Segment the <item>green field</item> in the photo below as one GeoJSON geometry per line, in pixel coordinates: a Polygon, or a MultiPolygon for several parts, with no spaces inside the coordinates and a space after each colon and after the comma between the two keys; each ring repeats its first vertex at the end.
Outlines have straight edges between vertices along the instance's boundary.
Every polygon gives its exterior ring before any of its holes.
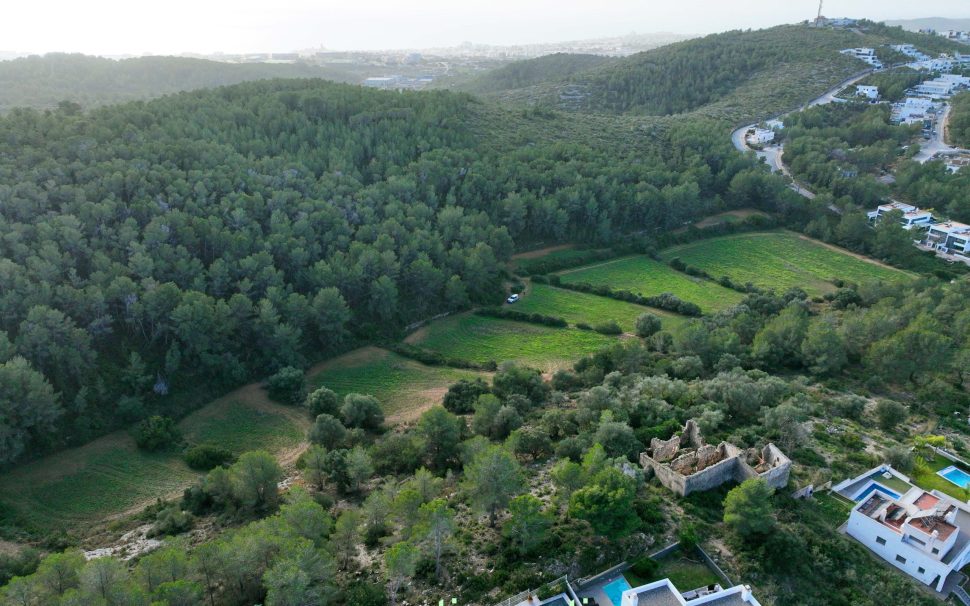
{"type": "Polygon", "coordinates": [[[354,392],[372,395],[380,401],[389,422],[398,422],[415,418],[430,406],[440,403],[449,386],[463,378],[469,379],[487,375],[487,373],[443,367],[427,366],[383,349],[372,347],[365,347],[324,363],[310,371],[308,382],[312,388],[326,386],[341,395],[354,392]]]}
{"type": "Polygon", "coordinates": [[[596,251],[584,248],[574,248],[568,244],[561,247],[554,247],[513,256],[514,265],[517,270],[526,274],[531,274],[542,269],[543,264],[552,263],[560,264],[559,267],[567,267],[582,264],[587,256],[596,251]]]}
{"type": "MultiPolygon", "coordinates": [[[[127,432],[119,431],[77,448],[67,450],[24,465],[0,477],[0,507],[28,528],[68,529],[119,515],[139,508],[159,497],[163,498],[177,494],[200,476],[184,464],[179,453],[146,453],[138,449],[127,432]]],[[[189,443],[207,442],[221,445],[237,453],[259,448],[278,452],[298,445],[303,439],[309,423],[302,411],[269,402],[261,389],[252,384],[217,400],[184,419],[179,425],[189,443]]]]}
{"type": "Polygon", "coordinates": [[[742,284],[749,282],[759,287],[780,292],[792,287],[800,287],[813,296],[836,290],[831,280],[838,278],[855,283],[874,280],[899,281],[909,279],[907,273],[860,258],[813,240],[788,232],[772,232],[741,234],[698,241],[664,250],[660,256],[667,261],[676,257],[688,265],[699,268],[718,278],[725,275],[742,284]]]}
{"type": "Polygon", "coordinates": [[[466,314],[459,314],[433,323],[409,337],[407,342],[453,357],[482,363],[490,361],[513,361],[549,372],[570,366],[581,357],[616,343],[618,338],[572,328],[553,328],[537,325],[466,314]]]}
{"type": "Polygon", "coordinates": [[[665,311],[633,304],[605,297],[562,289],[543,284],[532,283],[520,301],[511,308],[517,311],[548,315],[562,318],[572,324],[583,322],[593,325],[611,320],[617,321],[624,331],[630,333],[634,333],[636,317],[644,313],[651,313],[662,318],[664,329],[670,331],[683,323],[687,318],[665,311]]]}
{"type": "Polygon", "coordinates": [[[710,281],[691,277],[676,271],[665,264],[645,256],[631,256],[564,271],[559,273],[563,283],[589,283],[595,285],[604,285],[619,290],[627,290],[647,296],[658,295],[665,292],[672,293],[683,300],[695,303],[705,312],[717,311],[739,303],[743,297],[741,293],[728,289],[710,281]]]}

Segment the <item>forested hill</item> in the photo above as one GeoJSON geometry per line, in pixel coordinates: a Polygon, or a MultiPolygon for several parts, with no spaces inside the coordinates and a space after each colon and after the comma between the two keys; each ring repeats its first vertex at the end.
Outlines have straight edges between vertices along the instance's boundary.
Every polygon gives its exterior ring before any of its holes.
{"type": "MultiPolygon", "coordinates": [[[[188,93],[83,112],[69,105],[50,111],[16,109],[0,119],[0,322],[0,464],[94,436],[153,414],[179,415],[202,399],[184,394],[203,385],[214,393],[289,365],[301,366],[339,350],[350,340],[396,335],[399,327],[437,313],[501,299],[503,270],[516,242],[534,239],[610,242],[627,231],[663,232],[721,207],[766,206],[784,198],[784,188],[743,157],[707,122],[685,121],[648,136],[635,131],[629,148],[619,136],[594,147],[574,122],[548,111],[539,116],[482,106],[470,96],[444,92],[396,94],[314,80],[272,80],[188,93]],[[565,133],[580,144],[536,138],[528,144],[505,138],[510,133],[565,133]]],[[[595,129],[622,131],[628,123],[608,125],[601,116],[595,129]]]]}
{"type": "MultiPolygon", "coordinates": [[[[866,22],[859,31],[811,28],[806,25],[785,25],[762,30],[733,31],[673,44],[613,61],[565,76],[558,76],[553,69],[545,81],[531,83],[515,90],[498,89],[507,101],[586,111],[662,116],[692,112],[735,122],[760,118],[793,108],[867,67],[863,62],[838,54],[843,48],[863,46],[882,47],[893,42],[914,42],[929,52],[958,49],[955,44],[938,37],[915,34],[866,22]]],[[[502,68],[507,72],[516,73],[517,63],[502,68]]],[[[507,80],[495,80],[496,88],[505,85],[507,80]]]]}
{"type": "Polygon", "coordinates": [[[199,59],[172,57],[146,57],[118,60],[75,54],[55,53],[0,62],[0,114],[14,107],[51,108],[63,101],[70,101],[88,107],[133,100],[154,98],[166,94],[232,84],[259,79],[313,77],[348,82],[355,77],[334,69],[301,64],[232,64],[199,59]]]}
{"type": "Polygon", "coordinates": [[[509,90],[531,86],[545,82],[562,80],[577,72],[612,63],[618,60],[599,55],[557,53],[532,59],[517,61],[488,72],[463,86],[464,90],[481,94],[494,94],[509,90]]]}

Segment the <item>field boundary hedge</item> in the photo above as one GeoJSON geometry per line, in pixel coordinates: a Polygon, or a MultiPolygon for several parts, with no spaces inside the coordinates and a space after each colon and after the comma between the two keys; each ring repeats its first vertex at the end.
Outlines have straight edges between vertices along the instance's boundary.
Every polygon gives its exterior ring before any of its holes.
{"type": "Polygon", "coordinates": [[[696,317],[703,315],[701,308],[692,302],[685,301],[670,292],[652,296],[645,296],[633,293],[627,290],[615,290],[605,286],[598,286],[587,283],[563,283],[557,275],[545,277],[551,285],[564,289],[587,293],[654,308],[660,309],[687,316],[696,317]]]}
{"type": "Polygon", "coordinates": [[[387,349],[397,354],[429,366],[442,366],[461,369],[465,369],[489,371],[495,371],[498,366],[497,361],[491,360],[481,363],[459,358],[447,357],[439,352],[402,342],[386,345],[387,349]]]}
{"type": "Polygon", "coordinates": [[[528,313],[515,310],[496,307],[484,307],[479,308],[474,311],[476,315],[529,323],[558,328],[564,328],[568,327],[568,323],[564,318],[534,313],[528,313]]]}

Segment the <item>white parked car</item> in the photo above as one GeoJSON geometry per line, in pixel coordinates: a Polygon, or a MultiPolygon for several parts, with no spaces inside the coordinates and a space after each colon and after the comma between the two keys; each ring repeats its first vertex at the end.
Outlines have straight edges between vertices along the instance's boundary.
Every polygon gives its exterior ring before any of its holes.
{"type": "Polygon", "coordinates": [[[519,294],[511,294],[507,299],[507,303],[510,304],[517,302],[519,300],[520,296],[519,294]]]}

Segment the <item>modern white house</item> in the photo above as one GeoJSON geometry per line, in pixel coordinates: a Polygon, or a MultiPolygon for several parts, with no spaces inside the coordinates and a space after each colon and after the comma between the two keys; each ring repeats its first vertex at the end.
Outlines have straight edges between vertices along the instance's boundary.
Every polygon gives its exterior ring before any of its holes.
{"type": "Polygon", "coordinates": [[[756,128],[748,132],[746,139],[749,144],[763,144],[772,142],[775,138],[775,133],[772,129],[756,128]]]}
{"type": "Polygon", "coordinates": [[[748,586],[740,585],[727,589],[718,589],[688,600],[668,578],[632,588],[622,593],[621,606],[739,606],[747,605],[752,606],[761,606],[748,586]]]}
{"type": "Polygon", "coordinates": [[[843,54],[851,56],[863,61],[876,68],[881,68],[882,64],[877,57],[873,48],[851,48],[840,51],[843,54]]]}
{"type": "Polygon", "coordinates": [[[878,86],[864,85],[858,85],[856,92],[857,96],[861,96],[871,100],[879,99],[879,91],[878,86]]]}
{"type": "Polygon", "coordinates": [[[970,506],[936,490],[929,492],[914,486],[901,495],[897,495],[877,483],[851,510],[846,532],[883,559],[923,583],[941,591],[949,574],[970,563],[970,506]]]}
{"type": "Polygon", "coordinates": [[[913,59],[920,61],[930,59],[930,57],[917,49],[913,44],[898,44],[896,45],[891,45],[890,48],[913,59]]]}
{"type": "Polygon", "coordinates": [[[878,223],[886,214],[895,211],[903,213],[900,222],[904,229],[909,230],[919,227],[928,227],[933,221],[933,214],[929,211],[920,209],[915,206],[896,201],[887,204],[879,205],[875,210],[867,213],[868,220],[874,224],[878,223]]]}
{"type": "Polygon", "coordinates": [[[952,221],[931,224],[925,236],[925,244],[945,253],[970,254],[970,225],[952,221]]]}
{"type": "Polygon", "coordinates": [[[932,80],[928,80],[916,85],[913,89],[917,94],[928,97],[932,99],[942,99],[949,98],[958,87],[957,83],[951,80],[947,80],[939,78],[932,80]]]}

